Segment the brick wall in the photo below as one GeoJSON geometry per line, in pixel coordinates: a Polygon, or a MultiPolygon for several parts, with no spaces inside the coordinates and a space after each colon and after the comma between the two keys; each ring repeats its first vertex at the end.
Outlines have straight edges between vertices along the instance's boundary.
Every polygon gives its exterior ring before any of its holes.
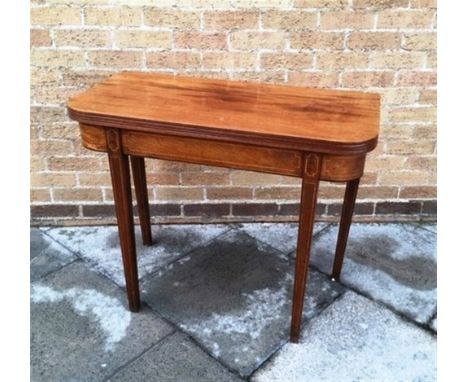
{"type": "MultiPolygon", "coordinates": [[[[113,221],[112,193],[105,155],[92,152],[81,147],[77,124],[68,119],[65,107],[67,98],[114,72],[129,69],[239,80],[260,81],[312,87],[356,89],[382,94],[382,125],[379,146],[369,156],[356,207],[356,219],[432,219],[436,214],[436,2],[429,0],[180,0],[129,0],[31,0],[31,213],[34,222],[51,223],[113,221]]],[[[295,217],[299,195],[299,179],[154,160],[147,160],[149,191],[154,216],[157,221],[270,220],[289,220],[295,217]]],[[[318,211],[322,218],[337,218],[343,193],[343,186],[324,182],[321,187],[318,211]]]]}

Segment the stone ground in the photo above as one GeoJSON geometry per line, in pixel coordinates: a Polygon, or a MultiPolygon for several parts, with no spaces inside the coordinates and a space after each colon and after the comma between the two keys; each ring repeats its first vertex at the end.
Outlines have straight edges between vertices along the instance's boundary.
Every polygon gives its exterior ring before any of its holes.
{"type": "Polygon", "coordinates": [[[436,381],[436,224],[353,224],[340,283],[329,279],[338,226],[319,222],[315,228],[302,336],[299,344],[288,343],[288,338],[297,225],[284,223],[227,225],[169,225],[153,227],[154,246],[144,248],[137,229],[140,284],[143,304],[141,313],[130,313],[127,308],[117,231],[116,227],[31,228],[31,381],[320,381],[347,382],[436,381]]]}

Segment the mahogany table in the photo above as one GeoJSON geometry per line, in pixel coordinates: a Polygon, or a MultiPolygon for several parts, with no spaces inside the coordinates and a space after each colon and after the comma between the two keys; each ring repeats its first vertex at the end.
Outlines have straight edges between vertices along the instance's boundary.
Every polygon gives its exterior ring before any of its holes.
{"type": "Polygon", "coordinates": [[[146,246],[152,243],[144,157],[256,171],[302,178],[302,184],[290,338],[295,343],[299,339],[319,180],[347,182],[332,275],[335,280],[339,278],[360,178],[363,173],[366,154],[376,146],[379,128],[380,99],[377,94],[317,89],[183,77],[136,72],[124,72],[112,76],[69,100],[68,111],[71,118],[79,122],[83,146],[89,149],[108,153],[128,298],[130,310],[136,312],[140,307],[140,302],[129,165],[129,158],[131,164],[143,241],[146,246]]]}

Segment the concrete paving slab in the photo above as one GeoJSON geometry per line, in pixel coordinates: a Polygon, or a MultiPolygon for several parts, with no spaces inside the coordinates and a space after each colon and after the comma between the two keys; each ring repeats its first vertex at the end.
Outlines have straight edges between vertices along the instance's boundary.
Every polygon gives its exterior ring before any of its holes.
{"type": "Polygon", "coordinates": [[[49,237],[40,230],[35,228],[30,228],[30,280],[36,280],[45,275],[56,270],[77,259],[73,254],[73,253],[68,250],[49,237]]]}
{"type": "Polygon", "coordinates": [[[433,330],[437,332],[437,316],[431,321],[430,326],[433,330]]]}
{"type": "MultiPolygon", "coordinates": [[[[352,224],[341,277],[341,281],[346,285],[350,286],[377,300],[381,301],[420,323],[425,323],[431,318],[436,306],[436,289],[437,285],[436,258],[436,235],[413,224],[356,224],[352,224]]],[[[338,227],[334,226],[324,231],[314,242],[311,258],[311,264],[330,275],[335,250],[338,227]]]]}
{"type": "Polygon", "coordinates": [[[252,381],[257,382],[291,381],[302,382],[318,381],[322,382],[383,381],[436,381],[436,343],[435,338],[423,330],[401,319],[386,308],[352,292],[346,292],[339,300],[334,303],[319,316],[311,321],[307,327],[299,344],[288,343],[263,367],[254,374],[252,381]]]}
{"type": "Polygon", "coordinates": [[[82,262],[78,261],[65,267],[58,271],[31,285],[31,381],[99,381],[110,375],[118,368],[154,345],[174,330],[147,308],[137,314],[132,314],[127,310],[125,294],[110,281],[89,270],[82,262]]]}
{"type": "MultiPolygon", "coordinates": [[[[151,247],[143,246],[141,238],[141,232],[137,226],[135,231],[136,237],[139,274],[140,279],[198,247],[231,228],[225,225],[154,225],[152,229],[154,243],[151,247]]],[[[125,285],[117,226],[104,226],[102,227],[71,227],[55,228],[48,231],[49,235],[75,252],[91,264],[94,269],[108,276],[120,286],[125,285]]]]}
{"type": "MultiPolygon", "coordinates": [[[[150,306],[191,335],[215,358],[220,360],[231,369],[237,371],[243,376],[249,375],[279,347],[287,341],[289,337],[292,292],[294,265],[286,255],[248,235],[239,228],[223,234],[203,248],[198,249],[147,280],[143,285],[144,297],[150,306]]],[[[312,271],[309,278],[308,293],[304,310],[306,318],[314,316],[341,294],[344,289],[337,283],[332,283],[320,273],[312,271]]]]}
{"type": "Polygon", "coordinates": [[[44,238],[44,234],[40,229],[36,228],[30,228],[30,260],[31,260],[38,255],[44,251],[49,245],[48,241],[44,238]]]}
{"type": "Polygon", "coordinates": [[[230,372],[205,353],[186,336],[180,333],[177,333],[170,336],[111,378],[110,380],[115,382],[120,381],[124,382],[131,381],[164,381],[205,382],[212,381],[221,382],[242,381],[236,375],[230,372]]]}
{"type": "Polygon", "coordinates": [[[420,227],[427,230],[432,232],[436,234],[437,234],[437,223],[421,223],[420,227]]]}
{"type": "MultiPolygon", "coordinates": [[[[244,223],[239,224],[239,228],[246,232],[251,236],[268,244],[274,248],[282,252],[289,253],[295,251],[297,246],[298,224],[296,223],[244,223]]],[[[321,231],[329,225],[329,223],[318,222],[314,226],[314,236],[318,235],[321,231]]]]}

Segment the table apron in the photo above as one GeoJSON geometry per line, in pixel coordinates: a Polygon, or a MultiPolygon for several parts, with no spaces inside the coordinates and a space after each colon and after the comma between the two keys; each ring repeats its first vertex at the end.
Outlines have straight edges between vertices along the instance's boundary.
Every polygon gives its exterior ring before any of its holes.
{"type": "MultiPolygon", "coordinates": [[[[120,133],[123,153],[129,155],[224,167],[262,172],[295,177],[302,177],[304,157],[307,153],[302,151],[265,147],[256,145],[233,143],[188,137],[184,137],[128,130],[116,129],[120,133]]],[[[363,173],[366,154],[353,155],[322,154],[322,162],[320,180],[335,181],[347,181],[361,177],[363,173]]],[[[80,123],[82,143],[85,147],[97,151],[108,151],[105,131],[110,128],[89,125],[80,123]]]]}

